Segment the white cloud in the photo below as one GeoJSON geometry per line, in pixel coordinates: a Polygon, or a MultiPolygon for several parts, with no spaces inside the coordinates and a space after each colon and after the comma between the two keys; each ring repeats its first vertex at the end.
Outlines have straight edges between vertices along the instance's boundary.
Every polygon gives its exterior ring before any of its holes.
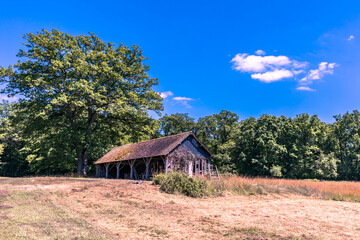
{"type": "Polygon", "coordinates": [[[264,55],[267,53],[265,51],[258,49],[260,50],[255,51],[255,54],[258,55],[264,55]]]}
{"type": "MultiPolygon", "coordinates": [[[[268,83],[278,81],[282,79],[289,78],[304,72],[304,68],[308,66],[308,62],[301,62],[291,59],[286,56],[263,56],[249,55],[245,53],[243,54],[239,53],[230,61],[233,62],[233,69],[241,72],[245,72],[252,73],[251,76],[252,79],[256,79],[268,83]]],[[[256,52],[261,51],[260,49],[256,52]]]]}
{"type": "Polygon", "coordinates": [[[245,72],[264,72],[270,69],[286,66],[290,65],[291,61],[288,57],[284,56],[263,56],[249,55],[245,53],[243,54],[238,54],[230,61],[233,62],[233,68],[238,71],[245,72]]]}
{"type": "Polygon", "coordinates": [[[251,76],[252,79],[257,79],[264,82],[268,83],[280,80],[285,78],[289,78],[294,76],[293,72],[292,72],[288,70],[281,69],[281,70],[276,69],[276,70],[263,73],[259,73],[253,74],[251,76]]]}
{"type": "Polygon", "coordinates": [[[321,62],[319,65],[318,69],[314,69],[309,71],[307,75],[299,81],[302,85],[307,85],[312,84],[314,80],[318,80],[323,78],[325,74],[333,74],[334,70],[334,68],[336,65],[336,63],[321,62]]]}
{"type": "Polygon", "coordinates": [[[288,78],[294,78],[295,81],[298,81],[301,86],[296,89],[306,91],[316,91],[307,86],[312,84],[314,80],[322,79],[326,74],[333,74],[336,63],[320,62],[318,69],[309,70],[309,62],[301,62],[282,55],[278,56],[268,55],[270,56],[259,56],[265,54],[265,52],[261,50],[254,52],[259,55],[250,55],[246,53],[242,53],[236,54],[232,61],[234,70],[251,74],[251,78],[267,83],[270,83],[282,80],[288,78]]]}
{"type": "Polygon", "coordinates": [[[174,97],[173,100],[178,101],[192,101],[195,99],[184,97],[174,97]]]}
{"type": "Polygon", "coordinates": [[[188,108],[191,108],[190,104],[189,106],[189,101],[193,101],[196,100],[191,98],[185,97],[175,97],[172,99],[182,104],[188,108]]]}
{"type": "Polygon", "coordinates": [[[316,91],[316,90],[309,87],[303,86],[301,86],[297,88],[297,90],[304,91],[316,91]]]}
{"type": "Polygon", "coordinates": [[[295,75],[302,74],[300,73],[305,73],[305,71],[303,70],[294,70],[291,72],[295,75]]]}
{"type": "Polygon", "coordinates": [[[164,99],[170,96],[171,96],[175,95],[170,91],[165,91],[167,92],[161,92],[159,93],[162,98],[164,99]]]}
{"type": "Polygon", "coordinates": [[[355,37],[354,35],[350,35],[350,36],[346,39],[350,41],[356,38],[355,37]]]}
{"type": "Polygon", "coordinates": [[[306,68],[309,64],[308,62],[301,62],[294,60],[292,60],[292,64],[294,68],[298,69],[302,69],[306,68]]]}

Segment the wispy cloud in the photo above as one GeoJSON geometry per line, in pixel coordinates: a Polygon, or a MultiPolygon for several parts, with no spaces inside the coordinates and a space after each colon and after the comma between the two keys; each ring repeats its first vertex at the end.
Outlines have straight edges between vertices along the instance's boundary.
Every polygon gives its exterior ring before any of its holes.
{"type": "Polygon", "coordinates": [[[297,87],[297,90],[302,91],[316,91],[316,90],[309,87],[303,86],[299,86],[301,87],[297,87]]]}
{"type": "Polygon", "coordinates": [[[166,92],[161,92],[159,93],[162,98],[165,99],[166,98],[175,95],[170,91],[164,91],[166,92]]]}
{"type": "Polygon", "coordinates": [[[309,85],[313,83],[313,81],[322,79],[326,74],[333,74],[334,70],[334,68],[336,65],[336,63],[321,62],[319,65],[320,66],[316,69],[310,70],[306,76],[299,81],[300,84],[305,85],[309,85]]]}
{"type": "Polygon", "coordinates": [[[307,86],[312,84],[314,80],[321,79],[327,74],[333,74],[333,71],[336,64],[325,62],[320,63],[318,69],[309,70],[309,63],[305,61],[301,62],[290,58],[284,55],[276,56],[271,55],[267,56],[259,56],[266,53],[264,52],[257,52],[262,50],[254,52],[259,55],[250,55],[246,53],[242,53],[236,54],[234,58],[230,61],[233,63],[233,69],[240,72],[250,73],[251,78],[267,83],[270,83],[282,80],[282,79],[293,78],[298,81],[301,86],[297,90],[309,91],[314,90],[307,86]]]}
{"type": "Polygon", "coordinates": [[[193,101],[194,99],[186,97],[174,97],[173,99],[176,101],[193,101]]]}
{"type": "Polygon", "coordinates": [[[265,51],[258,49],[260,50],[255,51],[255,54],[258,55],[264,55],[267,53],[265,51]]]}
{"type": "Polygon", "coordinates": [[[354,38],[355,40],[355,36],[354,35],[350,35],[347,39],[349,41],[353,40],[354,38]]]}
{"type": "Polygon", "coordinates": [[[175,101],[180,103],[189,108],[191,108],[190,104],[189,106],[189,101],[193,101],[196,100],[191,98],[185,97],[174,97],[173,100],[175,100],[175,101]]]}
{"type": "Polygon", "coordinates": [[[191,108],[190,104],[188,103],[191,101],[195,101],[195,99],[187,97],[175,96],[174,95],[175,94],[171,91],[165,91],[163,92],[158,92],[159,95],[164,99],[168,99],[173,103],[181,104],[189,108],[191,108]],[[174,96],[175,97],[171,97],[173,96],[174,96]]]}

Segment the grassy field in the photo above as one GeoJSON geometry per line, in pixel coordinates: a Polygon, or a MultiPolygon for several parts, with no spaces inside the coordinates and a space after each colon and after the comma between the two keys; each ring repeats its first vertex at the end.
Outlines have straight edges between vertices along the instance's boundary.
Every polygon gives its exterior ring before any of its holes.
{"type": "Polygon", "coordinates": [[[220,181],[209,181],[210,189],[216,196],[216,193],[230,192],[235,194],[246,195],[264,195],[272,193],[281,194],[285,194],[290,193],[300,195],[309,196],[332,200],[345,201],[360,202],[360,182],[330,181],[301,180],[279,179],[255,178],[237,177],[222,177],[220,181]]]}
{"type": "Polygon", "coordinates": [[[0,178],[0,239],[258,239],[360,239],[360,205],[357,201],[360,193],[360,183],[350,182],[326,182],[228,177],[219,182],[210,182],[210,186],[217,197],[196,198],[167,194],[159,191],[159,187],[147,182],[140,184],[134,181],[122,180],[88,179],[58,177],[38,177],[34,178],[0,178]],[[328,199],[345,200],[335,201],[328,199]]]}

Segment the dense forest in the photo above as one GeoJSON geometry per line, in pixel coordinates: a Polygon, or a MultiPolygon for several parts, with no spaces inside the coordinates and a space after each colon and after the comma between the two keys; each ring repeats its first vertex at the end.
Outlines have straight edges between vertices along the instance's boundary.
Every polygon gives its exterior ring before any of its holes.
{"type": "Polygon", "coordinates": [[[6,68],[0,66],[0,83],[3,88],[0,93],[19,99],[15,102],[3,101],[0,106],[0,176],[14,176],[76,173],[89,176],[94,173],[93,162],[115,146],[188,131],[193,131],[214,155],[213,163],[223,172],[230,172],[250,176],[264,176],[302,179],[307,178],[349,180],[360,180],[360,113],[356,111],[336,116],[332,124],[323,122],[315,115],[301,114],[293,118],[264,115],[259,118],[250,118],[242,120],[234,113],[224,110],[219,113],[199,118],[197,121],[184,113],[166,115],[154,120],[149,115],[149,111],[154,111],[160,115],[163,109],[161,95],[152,89],[159,81],[148,76],[149,67],[144,63],[146,59],[137,45],[129,47],[122,44],[118,45],[103,42],[94,34],[74,36],[54,30],[50,31],[44,30],[36,34],[29,33],[24,36],[26,49],[18,52],[19,62],[6,68]]]}

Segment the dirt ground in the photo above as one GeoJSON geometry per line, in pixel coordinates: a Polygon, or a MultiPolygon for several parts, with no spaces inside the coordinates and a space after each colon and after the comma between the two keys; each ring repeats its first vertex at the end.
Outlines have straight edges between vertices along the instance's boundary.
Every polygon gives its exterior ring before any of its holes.
{"type": "Polygon", "coordinates": [[[360,203],[333,201],[294,195],[236,196],[231,194],[221,197],[196,199],[178,195],[172,195],[161,192],[158,186],[151,185],[151,182],[138,182],[126,180],[119,180],[40,177],[36,178],[0,178],[0,238],[19,239],[23,237],[30,239],[191,239],[360,239],[360,203]],[[20,225],[22,230],[14,233],[11,229],[18,229],[20,225]]]}

